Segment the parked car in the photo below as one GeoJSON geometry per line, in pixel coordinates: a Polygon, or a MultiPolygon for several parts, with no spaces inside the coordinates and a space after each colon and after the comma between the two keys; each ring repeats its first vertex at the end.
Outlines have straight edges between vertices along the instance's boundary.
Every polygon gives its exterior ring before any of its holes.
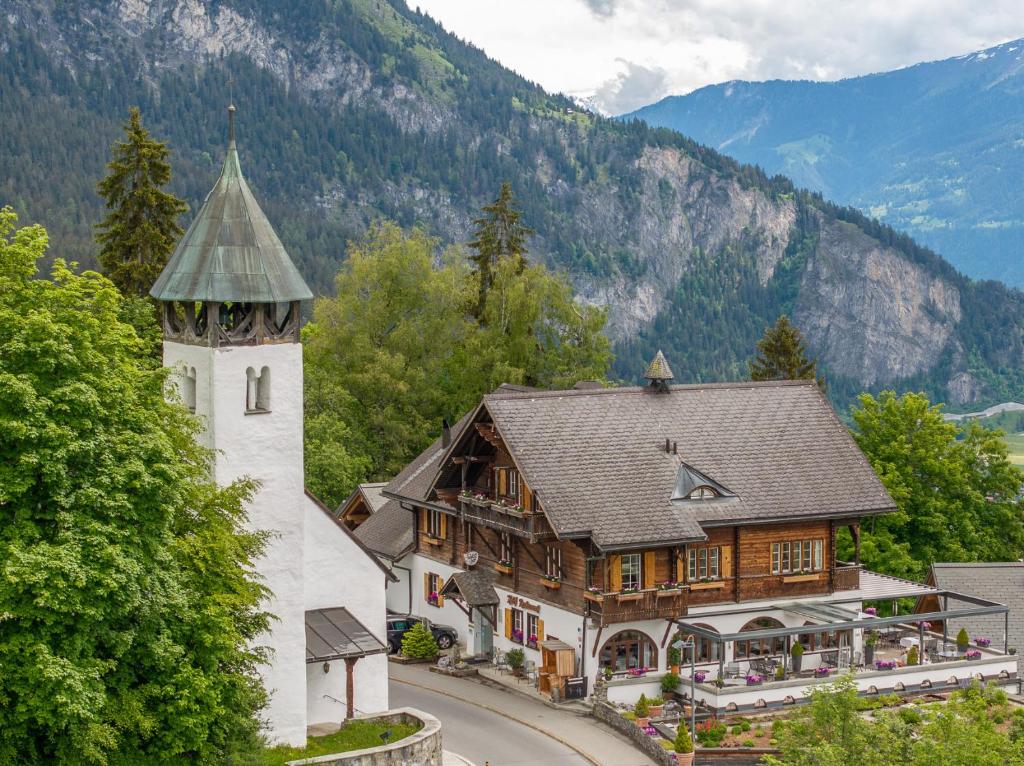
{"type": "Polygon", "coordinates": [[[456,643],[458,637],[457,632],[453,627],[433,623],[427,619],[409,615],[387,615],[387,640],[389,653],[398,653],[401,648],[402,640],[405,633],[417,623],[423,623],[431,632],[441,650],[448,649],[456,643]]]}

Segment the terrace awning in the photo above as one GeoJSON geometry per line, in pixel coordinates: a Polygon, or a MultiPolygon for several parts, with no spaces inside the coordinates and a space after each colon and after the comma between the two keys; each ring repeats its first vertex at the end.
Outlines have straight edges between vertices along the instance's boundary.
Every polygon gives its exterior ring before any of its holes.
{"type": "Polygon", "coordinates": [[[353,659],[387,652],[387,647],[344,607],[307,611],[305,615],[306,647],[306,664],[343,659],[353,659]]]}

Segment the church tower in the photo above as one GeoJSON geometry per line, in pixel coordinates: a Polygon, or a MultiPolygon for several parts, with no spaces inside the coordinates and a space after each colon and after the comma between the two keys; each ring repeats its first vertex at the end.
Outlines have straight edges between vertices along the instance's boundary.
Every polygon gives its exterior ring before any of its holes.
{"type": "Polygon", "coordinates": [[[304,624],[304,579],[305,499],[303,477],[303,366],[300,339],[300,302],[313,297],[252,194],[242,174],[234,134],[234,106],[230,106],[227,155],[219,179],[150,292],[162,307],[164,365],[176,370],[172,377],[185,404],[204,421],[206,445],[214,451],[212,473],[222,486],[247,475],[261,484],[248,509],[250,527],[274,533],[257,568],[273,595],[265,607],[278,618],[262,641],[274,651],[269,665],[260,669],[271,700],[266,713],[274,740],[302,746],[306,736],[306,640],[304,624]]]}

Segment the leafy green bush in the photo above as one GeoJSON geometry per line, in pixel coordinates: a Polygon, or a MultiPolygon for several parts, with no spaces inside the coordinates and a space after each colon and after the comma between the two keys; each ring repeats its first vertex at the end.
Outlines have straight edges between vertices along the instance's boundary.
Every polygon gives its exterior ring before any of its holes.
{"type": "MultiPolygon", "coordinates": [[[[674,752],[682,754],[693,752],[694,748],[692,739],[685,725],[680,724],[673,746],[674,752]]],[[[700,733],[698,733],[698,739],[700,739],[700,733]]]]}
{"type": "Polygon", "coordinates": [[[918,648],[916,645],[910,647],[907,656],[907,665],[919,665],[919,655],[918,648]]]}
{"type": "Polygon", "coordinates": [[[637,718],[648,718],[650,713],[649,708],[649,702],[645,695],[642,692],[634,707],[634,712],[637,718]]]}
{"type": "Polygon", "coordinates": [[[745,747],[751,748],[755,746],[755,743],[753,739],[747,739],[742,742],[742,746],[745,747]]]}
{"type": "Polygon", "coordinates": [[[1008,734],[1012,742],[1019,743],[1024,742],[1024,709],[1017,709],[1013,711],[1011,723],[1008,734]]]}
{"type": "Polygon", "coordinates": [[[743,733],[750,731],[751,727],[751,723],[746,719],[739,719],[738,723],[743,733]]]}
{"type": "Polygon", "coordinates": [[[738,724],[731,727],[730,733],[734,736],[738,736],[743,733],[741,728],[738,724]]]}
{"type": "Polygon", "coordinates": [[[804,647],[798,642],[791,647],[790,654],[795,657],[801,656],[804,652],[804,647]]]}
{"type": "Polygon", "coordinates": [[[516,670],[523,667],[525,660],[524,650],[517,648],[509,650],[506,654],[506,661],[511,669],[516,670]]]}
{"type": "Polygon", "coordinates": [[[921,723],[922,719],[920,712],[911,706],[901,708],[898,712],[899,718],[907,725],[915,726],[921,723]]]}
{"type": "Polygon", "coordinates": [[[402,654],[412,659],[433,660],[438,656],[440,650],[432,633],[421,623],[416,622],[410,630],[405,633],[402,639],[402,654]]]}
{"type": "Polygon", "coordinates": [[[705,747],[717,747],[721,745],[727,732],[726,726],[721,723],[715,722],[705,729],[699,729],[697,735],[698,742],[705,747]]]}
{"type": "Polygon", "coordinates": [[[673,673],[666,673],[661,680],[661,690],[663,694],[670,693],[674,693],[679,687],[681,683],[681,680],[679,676],[673,673]]]}
{"type": "Polygon", "coordinates": [[[965,628],[961,628],[956,637],[956,643],[959,649],[962,651],[969,645],[970,641],[969,635],[965,628]]]}

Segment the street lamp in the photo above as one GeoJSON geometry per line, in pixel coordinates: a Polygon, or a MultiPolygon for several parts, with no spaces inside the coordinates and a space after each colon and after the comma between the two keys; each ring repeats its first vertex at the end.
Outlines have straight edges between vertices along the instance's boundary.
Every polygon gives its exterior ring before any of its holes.
{"type": "Polygon", "coordinates": [[[695,694],[695,654],[696,646],[694,637],[692,634],[682,639],[676,641],[671,645],[678,650],[685,648],[690,650],[690,657],[691,673],[690,684],[691,692],[690,696],[691,702],[691,714],[690,729],[691,737],[696,743],[695,716],[696,703],[695,694]]]}

